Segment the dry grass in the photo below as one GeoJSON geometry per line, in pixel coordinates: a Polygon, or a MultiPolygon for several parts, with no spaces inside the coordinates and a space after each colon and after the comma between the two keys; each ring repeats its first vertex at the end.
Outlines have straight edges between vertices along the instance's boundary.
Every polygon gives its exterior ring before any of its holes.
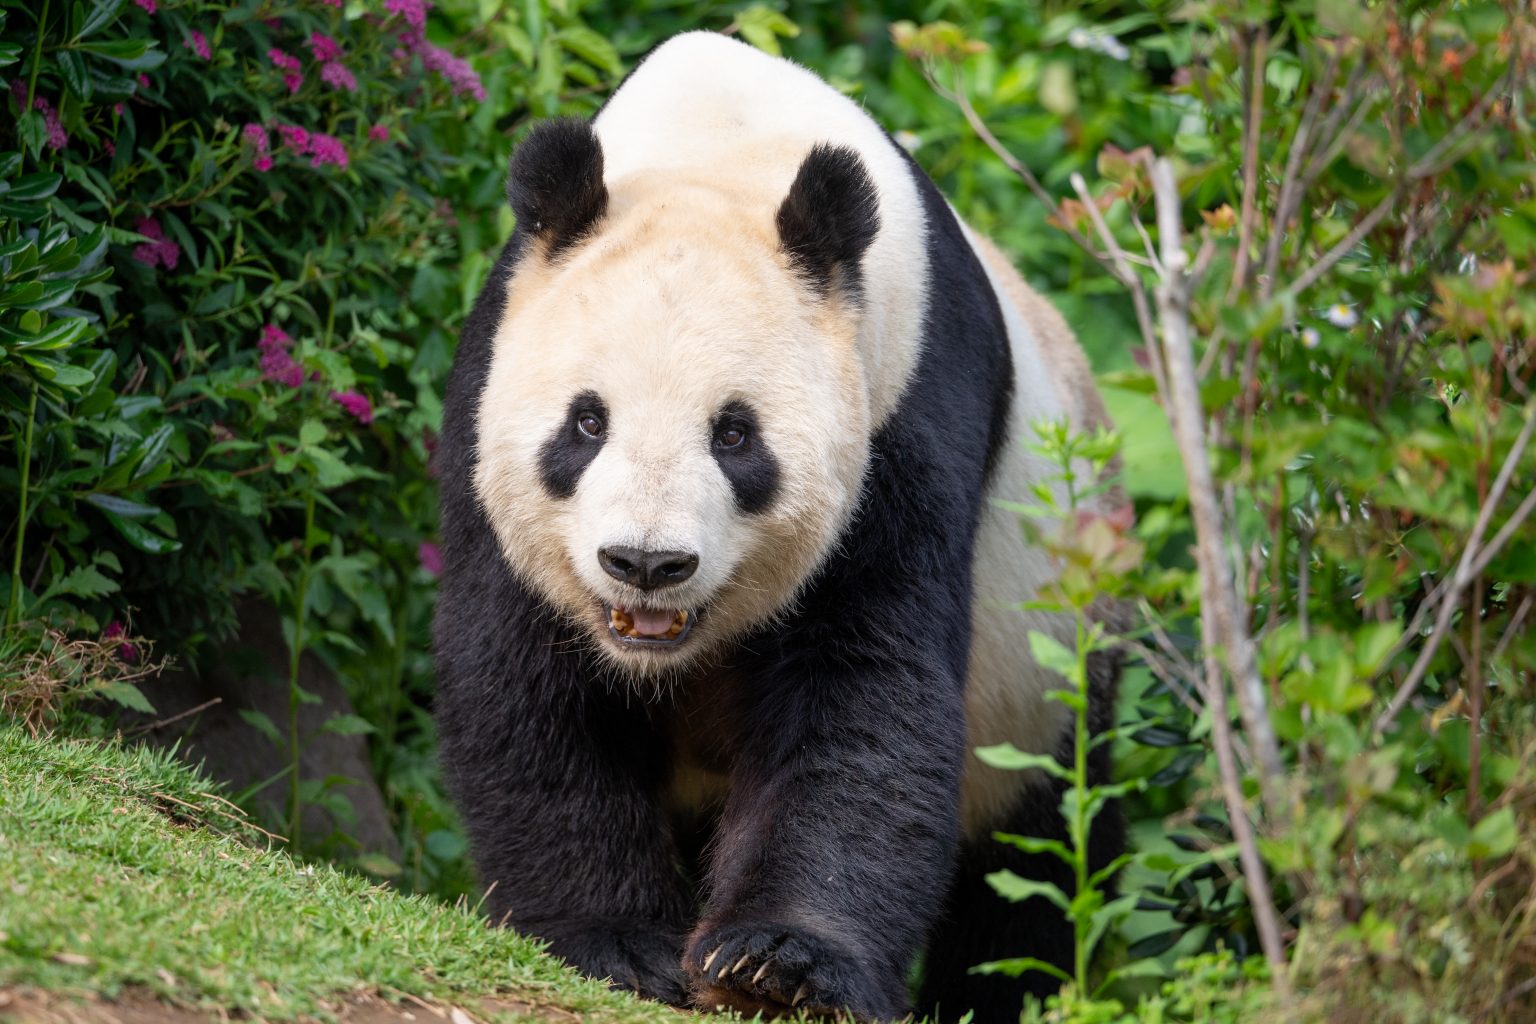
{"type": "Polygon", "coordinates": [[[136,685],[159,674],[169,665],[169,659],[154,659],[152,645],[147,639],[129,634],[78,639],[50,626],[37,633],[19,627],[4,638],[5,651],[0,656],[0,713],[24,724],[34,737],[49,730],[64,710],[83,701],[103,698],[133,706],[134,700],[144,701],[136,685]]]}

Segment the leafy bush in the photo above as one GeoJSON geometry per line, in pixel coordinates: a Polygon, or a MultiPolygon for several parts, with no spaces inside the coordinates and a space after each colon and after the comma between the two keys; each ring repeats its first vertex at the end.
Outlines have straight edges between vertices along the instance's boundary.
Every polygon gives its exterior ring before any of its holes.
{"type": "MultiPolygon", "coordinates": [[[[1536,239],[1531,108],[1536,35],[1528,5],[1490,0],[1392,5],[1094,0],[1049,6],[966,0],[930,5],[565,4],[534,0],[313,0],[297,5],[197,0],[0,1],[0,61],[12,118],[0,121],[0,430],[0,539],[9,662],[79,640],[108,651],[127,628],[192,665],[230,625],[235,594],[259,591],[285,610],[293,651],[319,651],[349,684],[405,842],[404,883],[452,895],[469,888],[460,839],[431,766],[432,430],[457,325],[512,225],[500,196],[506,152],[534,118],[592,111],[640,53],[681,27],[720,27],[806,63],[868,104],[980,230],[990,232],[1068,315],[1095,361],[1118,431],[1146,563],[1123,580],[1142,611],[1115,744],[1130,820],[1138,854],[1123,878],[1099,973],[1035,1016],[1059,1021],[1324,1019],[1517,1020],[1532,998],[1532,680],[1536,591],[1530,270],[1536,239]],[[1186,325],[1196,366],[1192,447],[1175,444],[1168,327],[1186,325]],[[1161,165],[1177,185],[1172,217],[1158,224],[1152,171],[1161,165]],[[1214,483],[1191,487],[1183,458],[1206,451],[1214,483]],[[1194,516],[1200,498],[1214,496],[1216,544],[1194,516]],[[1033,169],[1043,203],[993,149],[1033,169]],[[1133,979],[1130,962],[1159,964],[1164,980],[1133,979]],[[1206,591],[1224,563],[1234,584],[1206,591]],[[1227,627],[1207,617],[1231,600],[1227,627]]],[[[48,685],[77,694],[111,675],[61,662],[48,685]]],[[[304,740],[273,721],[275,771],[304,740]]],[[[287,814],[322,793],[288,791],[287,814]]]]}

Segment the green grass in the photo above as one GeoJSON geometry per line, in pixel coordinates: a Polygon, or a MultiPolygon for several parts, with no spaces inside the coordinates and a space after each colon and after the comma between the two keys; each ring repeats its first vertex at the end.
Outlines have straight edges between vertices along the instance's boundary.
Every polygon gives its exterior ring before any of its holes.
{"type": "Polygon", "coordinates": [[[0,986],[20,985],[109,998],[126,990],[150,993],[183,1006],[242,1011],[270,1020],[321,1016],[348,995],[410,996],[484,1009],[481,1000],[494,997],[575,1012],[587,1019],[622,1024],[676,1024],[684,1015],[581,978],[541,953],[534,942],[486,924],[470,909],[405,895],[325,865],[302,865],[243,822],[212,784],[166,756],[138,748],[64,739],[34,739],[13,725],[0,723],[0,986]]]}

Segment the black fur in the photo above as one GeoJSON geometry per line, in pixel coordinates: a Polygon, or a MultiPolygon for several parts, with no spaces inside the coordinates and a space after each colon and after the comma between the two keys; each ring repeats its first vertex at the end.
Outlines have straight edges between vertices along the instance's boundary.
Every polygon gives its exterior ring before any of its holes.
{"type": "Polygon", "coordinates": [[[776,213],[776,223],[781,245],[799,274],[820,293],[827,294],[836,286],[852,296],[859,293],[860,280],[859,261],[879,230],[878,195],[858,155],[849,148],[818,143],[803,160],[789,192],[776,213]]]}
{"type": "MultiPolygon", "coordinates": [[[[924,1005],[940,1004],[947,1019],[976,1004],[983,1021],[1016,1021],[1023,986],[997,987],[964,972],[974,962],[1016,955],[1063,956],[1060,914],[1005,904],[981,878],[1000,863],[1052,878],[1050,864],[1027,865],[994,844],[959,845],[958,797],[966,749],[963,702],[970,634],[972,541],[1011,371],[1001,313],[976,257],[938,191],[913,164],[928,223],[930,291],[921,358],[899,408],[873,439],[860,506],[846,532],[789,617],[743,639],[724,664],[676,685],[661,701],[634,700],[623,680],[612,679],[574,626],[558,618],[507,569],[472,487],[477,405],[512,266],[535,222],[522,219],[466,325],[444,402],[442,520],[445,567],[436,619],[440,748],[446,781],[464,816],[492,916],[551,942],[553,951],[589,974],[670,1002],[782,1011],[789,1005],[888,1021],[908,1012],[904,978],[920,946],[932,936],[924,1005]],[[661,797],[683,754],[729,775],[729,793],[717,815],[705,821],[673,818],[661,797]]],[[[874,232],[873,194],[856,160],[823,146],[807,161],[780,213],[780,231],[807,281],[821,289],[856,282],[856,262],[874,232]],[[812,210],[842,219],[831,231],[809,226],[812,210]]],[[[1051,796],[998,826],[1028,831],[1057,828],[1051,796]]],[[[1095,835],[1095,857],[1104,861],[1118,847],[1112,818],[1095,835]]]]}
{"type": "Polygon", "coordinates": [[[589,123],[572,117],[541,122],[517,148],[510,164],[506,191],[520,229],[546,242],[548,256],[552,257],[588,235],[607,211],[608,195],[603,178],[603,157],[598,138],[589,123]]]}
{"type": "Polygon", "coordinates": [[[608,412],[601,398],[591,391],[583,391],[571,400],[564,420],[550,435],[540,449],[538,462],[541,484],[554,497],[564,499],[574,494],[581,475],[598,454],[606,440],[606,431],[595,439],[581,432],[578,421],[586,413],[594,414],[606,424],[608,412]]]}
{"type": "Polygon", "coordinates": [[[736,506],[744,514],[761,513],[770,507],[778,491],[780,473],[778,463],[766,439],[761,435],[758,417],[750,405],[744,402],[732,402],[722,409],[713,427],[716,435],[731,425],[744,431],[745,439],[734,449],[714,442],[710,448],[717,463],[731,485],[736,506]]]}

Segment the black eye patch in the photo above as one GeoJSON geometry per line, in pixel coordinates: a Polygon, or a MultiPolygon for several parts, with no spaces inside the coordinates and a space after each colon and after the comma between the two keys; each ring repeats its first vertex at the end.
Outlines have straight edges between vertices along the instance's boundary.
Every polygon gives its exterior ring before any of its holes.
{"type": "Polygon", "coordinates": [[[751,406],[744,402],[735,401],[722,408],[712,425],[711,452],[731,486],[736,506],[744,514],[760,513],[770,507],[777,493],[780,474],[778,462],[761,431],[758,418],[751,406]]]}
{"type": "Polygon", "coordinates": [[[560,499],[569,498],[574,494],[582,473],[600,451],[607,437],[608,410],[600,397],[595,392],[583,391],[572,399],[563,420],[541,447],[538,460],[541,483],[551,496],[560,499]],[[602,427],[594,437],[582,429],[583,420],[590,428],[593,417],[602,427]]]}

